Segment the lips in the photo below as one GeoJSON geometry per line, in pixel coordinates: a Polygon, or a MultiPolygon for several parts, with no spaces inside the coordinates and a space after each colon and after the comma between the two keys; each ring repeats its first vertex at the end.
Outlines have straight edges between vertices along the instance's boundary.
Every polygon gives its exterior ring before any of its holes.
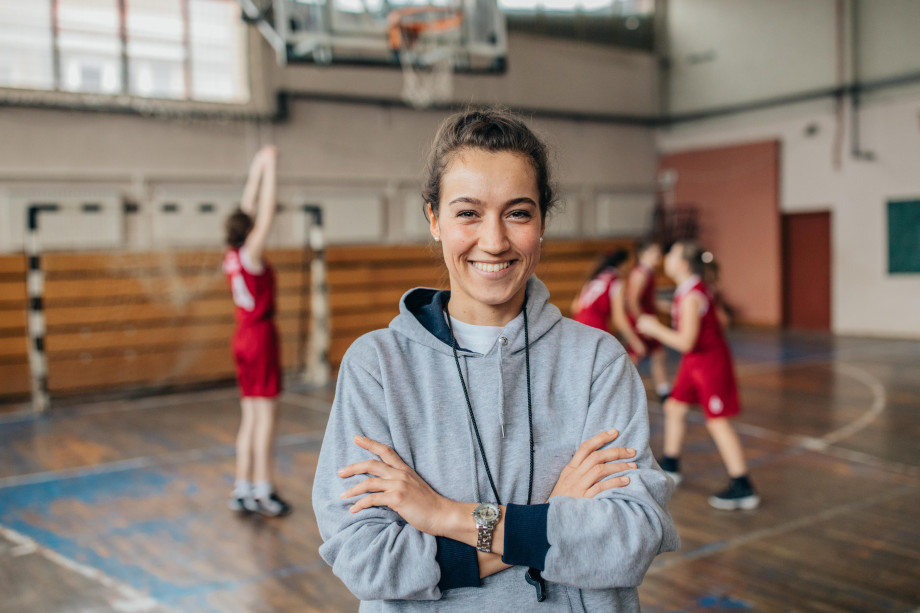
{"type": "Polygon", "coordinates": [[[509,260],[505,262],[495,263],[471,262],[472,265],[479,270],[485,272],[498,272],[507,268],[512,264],[509,260]]]}

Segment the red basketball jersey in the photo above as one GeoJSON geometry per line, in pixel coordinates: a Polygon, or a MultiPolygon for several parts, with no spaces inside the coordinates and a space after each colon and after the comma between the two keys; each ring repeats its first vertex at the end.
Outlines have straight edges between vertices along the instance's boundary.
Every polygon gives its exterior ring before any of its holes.
{"type": "Polygon", "coordinates": [[[728,346],[723,334],[722,328],[716,314],[715,300],[711,291],[699,277],[695,275],[680,284],[675,291],[671,314],[673,328],[679,329],[680,304],[684,298],[692,293],[696,293],[704,302],[698,337],[694,347],[684,355],[703,354],[715,351],[723,351],[728,352],[728,346]]]}
{"type": "Polygon", "coordinates": [[[575,320],[587,325],[610,332],[608,326],[614,297],[619,290],[621,284],[616,269],[608,268],[600,273],[583,287],[578,296],[576,312],[574,316],[575,320]]]}
{"type": "Polygon", "coordinates": [[[253,266],[248,261],[245,267],[242,259],[247,255],[239,249],[231,249],[226,252],[223,264],[223,269],[228,278],[233,300],[236,306],[235,315],[239,327],[255,324],[264,321],[271,321],[275,312],[275,274],[268,262],[263,259],[261,271],[253,272],[253,266]]]}

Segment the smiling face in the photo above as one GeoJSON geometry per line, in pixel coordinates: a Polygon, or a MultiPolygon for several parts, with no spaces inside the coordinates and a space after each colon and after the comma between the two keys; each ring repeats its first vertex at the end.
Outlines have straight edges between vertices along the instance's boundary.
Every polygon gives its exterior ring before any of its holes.
{"type": "Polygon", "coordinates": [[[470,324],[503,326],[513,319],[522,308],[526,283],[539,263],[540,241],[544,226],[539,207],[539,196],[535,172],[526,157],[510,152],[490,152],[479,149],[470,149],[458,152],[444,171],[441,181],[441,195],[437,217],[429,212],[432,236],[440,239],[451,285],[450,312],[453,317],[470,324]]]}

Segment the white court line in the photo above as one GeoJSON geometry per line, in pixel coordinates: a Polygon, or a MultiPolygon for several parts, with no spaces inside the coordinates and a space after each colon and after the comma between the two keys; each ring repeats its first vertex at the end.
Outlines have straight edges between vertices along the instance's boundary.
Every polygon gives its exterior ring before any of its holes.
{"type": "Polygon", "coordinates": [[[145,613],[156,610],[174,613],[180,612],[133,588],[107,575],[98,569],[79,563],[37,543],[32,539],[10,528],[0,525],[0,534],[15,545],[11,550],[11,555],[16,556],[28,555],[37,553],[50,561],[106,588],[115,592],[115,598],[107,603],[118,613],[145,613]]]}
{"type": "MultiPolygon", "coordinates": [[[[809,354],[794,358],[769,360],[744,364],[736,367],[736,375],[741,376],[747,376],[775,371],[777,366],[791,366],[832,362],[839,359],[849,359],[862,357],[866,354],[872,354],[876,351],[882,349],[890,350],[902,345],[898,342],[887,341],[877,344],[838,350],[830,350],[825,352],[809,354]]],[[[886,351],[882,355],[892,355],[900,352],[886,351]]]]}
{"type": "Polygon", "coordinates": [[[842,427],[823,436],[820,440],[822,445],[831,445],[855,434],[866,427],[880,415],[887,405],[887,398],[884,386],[879,379],[863,368],[844,363],[835,364],[835,368],[866,385],[873,393],[873,402],[869,409],[859,418],[842,427]]]}
{"type": "MultiPolygon", "coordinates": [[[[155,456],[146,456],[79,467],[9,476],[0,479],[0,490],[10,487],[79,478],[87,476],[150,468],[205,460],[219,457],[232,456],[235,452],[235,446],[227,444],[208,448],[174,452],[155,456]]],[[[306,432],[278,436],[275,444],[276,448],[322,442],[323,433],[306,432]]]]}
{"type": "Polygon", "coordinates": [[[238,396],[235,389],[227,389],[219,388],[217,389],[161,395],[154,394],[138,398],[127,397],[122,399],[102,400],[88,403],[69,405],[65,408],[58,411],[54,409],[48,414],[40,415],[29,409],[25,409],[5,414],[0,416],[0,424],[30,420],[42,417],[51,417],[55,419],[79,417],[89,415],[130,412],[141,410],[157,409],[179,405],[224,400],[238,396]]]}
{"type": "Polygon", "coordinates": [[[913,492],[916,486],[905,486],[884,494],[867,498],[861,498],[851,502],[804,517],[799,518],[774,526],[756,530],[719,542],[702,546],[684,555],[676,555],[660,558],[660,562],[656,561],[649,570],[647,574],[653,574],[686,562],[705,557],[755,541],[785,534],[820,522],[829,520],[844,514],[865,509],[904,496],[913,492]]]}

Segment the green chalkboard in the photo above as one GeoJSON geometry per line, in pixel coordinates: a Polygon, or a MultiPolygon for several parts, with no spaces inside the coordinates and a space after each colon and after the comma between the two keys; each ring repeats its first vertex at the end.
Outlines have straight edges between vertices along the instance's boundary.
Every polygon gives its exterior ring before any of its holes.
{"type": "Polygon", "coordinates": [[[889,246],[888,269],[889,273],[920,273],[920,199],[909,201],[888,201],[888,234],[889,246]]]}

